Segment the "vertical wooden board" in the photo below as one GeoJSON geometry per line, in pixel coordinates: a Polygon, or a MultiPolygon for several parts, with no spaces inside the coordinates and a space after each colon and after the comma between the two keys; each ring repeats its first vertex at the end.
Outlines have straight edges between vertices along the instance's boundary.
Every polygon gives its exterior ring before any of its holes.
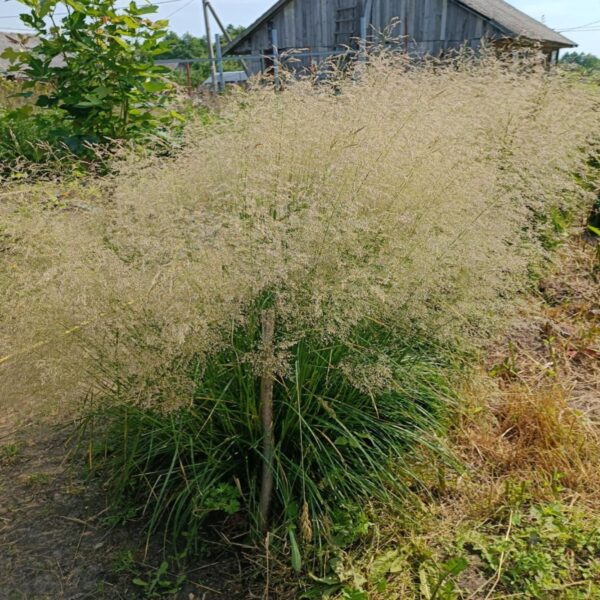
{"type": "Polygon", "coordinates": [[[303,48],[307,48],[305,32],[304,13],[305,11],[304,0],[300,0],[299,2],[296,2],[295,19],[296,42],[297,46],[303,48]]]}
{"type": "Polygon", "coordinates": [[[294,16],[294,0],[290,1],[283,8],[285,24],[285,31],[282,35],[282,38],[280,42],[282,48],[296,48],[294,16]]]}
{"type": "Polygon", "coordinates": [[[451,3],[448,8],[449,25],[448,34],[449,39],[457,43],[459,43],[466,39],[466,30],[469,13],[454,3],[451,3]]]}
{"type": "Polygon", "coordinates": [[[440,40],[446,41],[448,37],[447,35],[448,27],[448,0],[441,0],[441,4],[440,9],[441,9],[440,20],[440,40]]]}
{"type": "Polygon", "coordinates": [[[480,26],[482,22],[481,18],[474,15],[472,15],[469,21],[468,40],[472,40],[479,37],[478,32],[480,30],[480,26]]]}
{"type": "MultiPolygon", "coordinates": [[[[388,28],[393,19],[396,21],[402,18],[401,15],[400,3],[396,0],[385,0],[381,18],[383,28],[388,28]]],[[[398,37],[401,33],[401,26],[397,25],[391,32],[392,37],[398,37]]]]}
{"type": "Polygon", "coordinates": [[[463,36],[464,39],[470,41],[473,35],[475,28],[475,22],[476,18],[472,13],[467,13],[465,19],[464,23],[463,36]]]}
{"type": "Polygon", "coordinates": [[[310,8],[308,4],[307,0],[303,0],[301,4],[302,4],[301,15],[302,15],[301,26],[301,31],[302,47],[311,48],[309,26],[310,8]]]}
{"type": "Polygon", "coordinates": [[[270,41],[268,38],[268,27],[267,22],[264,22],[256,32],[255,36],[256,36],[255,46],[257,53],[261,54],[268,50],[270,45],[270,41]]]}
{"type": "Polygon", "coordinates": [[[432,27],[431,31],[432,35],[431,39],[437,42],[441,41],[442,37],[442,17],[443,7],[442,9],[443,0],[432,0],[432,27]]]}
{"type": "Polygon", "coordinates": [[[409,32],[410,36],[413,40],[418,41],[420,36],[420,12],[419,7],[420,1],[414,0],[409,0],[409,32]]]}
{"type": "MultiPolygon", "coordinates": [[[[278,42],[279,48],[286,48],[288,43],[286,37],[286,26],[285,11],[282,9],[273,15],[272,20],[273,24],[273,28],[277,30],[278,36],[278,42]]],[[[269,38],[267,47],[271,47],[271,41],[269,38]]]]}
{"type": "Polygon", "coordinates": [[[432,0],[432,38],[436,41],[440,41],[442,37],[441,33],[442,13],[442,0],[432,0]]]}
{"type": "Polygon", "coordinates": [[[251,36],[250,41],[252,55],[257,53],[260,52],[259,45],[259,33],[261,28],[257,29],[259,30],[255,30],[251,36]]]}
{"type": "Polygon", "coordinates": [[[311,44],[309,38],[309,11],[308,6],[306,0],[302,2],[302,42],[303,47],[311,48],[311,44]]]}
{"type": "Polygon", "coordinates": [[[326,38],[326,35],[321,15],[322,5],[322,0],[312,0],[313,6],[312,6],[314,30],[313,37],[314,35],[314,49],[322,49],[324,43],[326,38]]]}
{"type": "Polygon", "coordinates": [[[300,48],[304,48],[302,34],[302,8],[303,0],[296,0],[294,3],[294,27],[295,47],[300,48]]]}
{"type": "MultiPolygon", "coordinates": [[[[400,18],[400,11],[398,5],[399,3],[392,0],[382,0],[382,7],[380,19],[382,29],[387,29],[392,21],[400,18]]],[[[396,37],[400,35],[400,31],[398,27],[391,31],[391,36],[396,37]]]]}
{"type": "Polygon", "coordinates": [[[480,18],[476,20],[473,38],[481,39],[483,37],[484,27],[484,23],[483,19],[480,18]]]}
{"type": "Polygon", "coordinates": [[[319,0],[317,10],[319,17],[319,38],[317,50],[320,51],[326,50],[330,45],[328,30],[328,24],[326,6],[326,0],[319,0]]]}
{"type": "Polygon", "coordinates": [[[327,47],[333,49],[335,48],[335,3],[331,0],[322,0],[321,13],[325,23],[324,30],[324,40],[327,47]]]}
{"type": "Polygon", "coordinates": [[[408,4],[408,0],[401,0],[399,9],[401,21],[402,21],[401,28],[401,34],[403,38],[408,30],[408,11],[409,9],[408,4]]]}
{"type": "Polygon", "coordinates": [[[376,33],[382,30],[380,25],[381,19],[381,10],[382,0],[373,0],[372,11],[371,19],[369,23],[369,27],[370,33],[376,33]]]}
{"type": "Polygon", "coordinates": [[[303,36],[304,46],[313,49],[312,31],[312,14],[311,8],[312,2],[309,0],[303,0],[302,5],[303,3],[302,15],[303,13],[303,36]]]}
{"type": "MultiPolygon", "coordinates": [[[[421,3],[422,18],[422,22],[421,39],[429,43],[430,40],[433,39],[432,15],[432,11],[431,0],[423,0],[421,3]]],[[[428,52],[429,48],[430,47],[426,46],[428,52]]]]}
{"type": "Polygon", "coordinates": [[[383,11],[385,10],[386,0],[374,0],[373,8],[372,23],[372,30],[377,33],[381,32],[384,28],[383,20],[383,11]]]}

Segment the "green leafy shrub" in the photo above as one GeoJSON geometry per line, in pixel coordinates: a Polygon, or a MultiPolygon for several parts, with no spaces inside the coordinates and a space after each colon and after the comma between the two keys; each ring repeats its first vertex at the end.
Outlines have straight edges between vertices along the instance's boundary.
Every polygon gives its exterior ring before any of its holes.
{"type": "Polygon", "coordinates": [[[382,548],[367,544],[360,552],[341,553],[331,562],[329,576],[322,578],[312,578],[303,597],[313,599],[328,597],[338,600],[354,596],[371,600],[405,599],[410,600],[458,600],[464,598],[503,598],[516,597],[540,600],[575,600],[599,597],[600,591],[600,520],[559,500],[544,503],[529,501],[515,505],[508,497],[502,511],[483,521],[465,520],[463,513],[454,517],[459,521],[450,523],[441,518],[429,519],[423,514],[405,530],[398,526],[392,531],[386,522],[374,527],[379,531],[372,537],[378,541],[390,537],[392,541],[382,548]]]}
{"type": "Polygon", "coordinates": [[[67,2],[67,14],[59,20],[56,11],[64,6],[55,0],[21,0],[30,10],[20,16],[23,23],[36,32],[39,42],[30,47],[18,49],[9,47],[2,55],[12,62],[11,70],[16,71],[24,78],[17,96],[31,99],[38,111],[26,110],[4,114],[2,128],[8,135],[1,151],[7,156],[37,162],[69,154],[86,158],[90,157],[89,143],[109,145],[115,140],[144,140],[183,120],[180,114],[166,108],[172,86],[165,77],[166,69],[154,65],[154,57],[166,49],[162,43],[168,21],[151,21],[146,16],[157,11],[153,5],[139,7],[133,2],[119,9],[114,0],[74,0],[67,2]],[[27,133],[31,136],[26,144],[24,137],[27,133]]]}
{"type": "Polygon", "coordinates": [[[39,111],[28,105],[11,111],[0,111],[0,163],[9,168],[21,163],[59,162],[63,159],[84,158],[92,158],[94,154],[93,150],[86,142],[94,143],[94,139],[88,139],[76,134],[72,123],[61,110],[54,109],[39,111]]]}

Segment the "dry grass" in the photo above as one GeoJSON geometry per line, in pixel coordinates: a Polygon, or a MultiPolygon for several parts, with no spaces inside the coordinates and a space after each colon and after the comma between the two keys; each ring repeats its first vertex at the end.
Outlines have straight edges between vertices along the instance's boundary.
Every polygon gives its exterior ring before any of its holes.
{"type": "MultiPolygon", "coordinates": [[[[133,161],[109,190],[100,192],[79,187],[55,193],[45,187],[26,197],[4,196],[0,208],[0,299],[0,346],[3,355],[24,353],[0,366],[0,394],[7,405],[55,401],[62,407],[89,385],[89,369],[98,362],[118,364],[124,378],[142,381],[174,358],[192,352],[211,352],[225,342],[223,332],[244,318],[244,307],[265,289],[274,292],[280,325],[279,370],[287,369],[287,347],[307,333],[342,340],[355,325],[368,317],[398,330],[417,332],[442,344],[486,343],[516,292],[528,285],[527,266],[540,254],[531,214],[571,194],[575,202],[584,197],[569,175],[583,162],[582,150],[598,136],[597,98],[587,90],[533,65],[526,70],[492,60],[444,68],[409,68],[400,57],[381,56],[356,80],[337,81],[330,86],[298,81],[280,95],[262,89],[234,94],[214,127],[190,127],[187,149],[173,162],[143,166],[133,161]],[[53,340],[34,353],[27,351],[40,340],[53,340]],[[75,335],[62,334],[80,323],[86,326],[75,335]]],[[[174,406],[187,396],[185,385],[174,377],[162,402],[174,406]]],[[[156,389],[144,389],[143,402],[153,403],[156,389]]]]}
{"type": "Polygon", "coordinates": [[[458,474],[446,471],[426,456],[423,467],[432,492],[414,512],[391,513],[387,507],[372,520],[376,523],[372,535],[360,550],[340,554],[342,581],[347,586],[368,590],[369,599],[421,598],[424,574],[434,584],[449,559],[466,555],[469,565],[462,574],[448,578],[454,582],[456,597],[477,599],[514,597],[549,598],[570,598],[568,591],[580,585],[582,597],[596,597],[598,580],[582,568],[564,588],[553,584],[572,568],[585,565],[586,552],[576,548],[581,541],[584,546],[596,538],[600,509],[600,442],[598,426],[598,364],[591,356],[599,341],[596,254],[597,245],[575,228],[556,259],[556,264],[541,284],[543,296],[530,295],[517,320],[493,350],[492,374],[483,370],[461,391],[462,409],[449,440],[466,469],[458,474]],[[555,582],[534,592],[530,581],[546,577],[555,582]],[[541,510],[552,517],[545,523],[531,518],[541,510]],[[562,556],[568,556],[568,565],[559,563],[562,556]],[[383,567],[385,585],[379,584],[383,567]],[[549,332],[554,334],[549,345],[549,332]]]}
{"type": "MultiPolygon", "coordinates": [[[[588,495],[593,498],[600,488],[600,441],[597,431],[584,415],[576,411],[569,405],[570,391],[558,385],[533,389],[515,385],[499,394],[493,407],[480,404],[478,409],[466,413],[460,426],[457,442],[463,456],[478,485],[485,481],[501,493],[506,482],[526,482],[543,494],[551,490],[553,482],[564,486],[574,492],[588,495]]],[[[481,501],[481,491],[473,491],[481,501]]],[[[484,402],[490,397],[485,394],[484,402]]]]}

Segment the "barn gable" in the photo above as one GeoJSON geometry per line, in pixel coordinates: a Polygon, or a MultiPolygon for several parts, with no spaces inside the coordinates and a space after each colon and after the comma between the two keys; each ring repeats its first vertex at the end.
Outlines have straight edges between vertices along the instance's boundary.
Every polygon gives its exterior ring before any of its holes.
{"type": "Polygon", "coordinates": [[[515,8],[503,0],[279,0],[226,48],[226,52],[241,54],[263,54],[271,47],[271,31],[277,28],[280,49],[306,48],[316,52],[333,50],[349,44],[360,35],[360,19],[368,10],[367,21],[374,30],[383,30],[393,18],[399,20],[400,30],[395,33],[414,41],[416,51],[434,53],[466,43],[477,48],[483,38],[500,39],[523,39],[542,44],[546,51],[575,46],[573,42],[515,8]]]}

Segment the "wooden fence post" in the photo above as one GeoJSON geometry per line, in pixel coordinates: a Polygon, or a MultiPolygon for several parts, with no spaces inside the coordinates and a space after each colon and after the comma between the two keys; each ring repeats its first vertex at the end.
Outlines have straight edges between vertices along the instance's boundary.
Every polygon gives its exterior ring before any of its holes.
{"type": "Polygon", "coordinates": [[[278,34],[277,29],[273,29],[271,34],[272,36],[273,67],[274,77],[274,85],[276,90],[280,90],[280,72],[278,40],[278,34]]]}
{"type": "Polygon", "coordinates": [[[210,24],[209,16],[208,11],[208,0],[203,0],[203,11],[205,23],[206,37],[208,53],[208,57],[210,61],[211,83],[213,91],[217,92],[217,83],[214,52],[211,41],[210,24]]]}
{"type": "Polygon", "coordinates": [[[360,29],[359,52],[359,59],[362,63],[366,60],[367,40],[367,22],[365,16],[360,17],[360,29]]]}
{"type": "Polygon", "coordinates": [[[217,63],[219,79],[219,83],[218,87],[220,92],[224,92],[225,90],[224,68],[223,61],[223,56],[221,44],[221,38],[220,34],[215,34],[215,40],[217,59],[217,63]]]}

